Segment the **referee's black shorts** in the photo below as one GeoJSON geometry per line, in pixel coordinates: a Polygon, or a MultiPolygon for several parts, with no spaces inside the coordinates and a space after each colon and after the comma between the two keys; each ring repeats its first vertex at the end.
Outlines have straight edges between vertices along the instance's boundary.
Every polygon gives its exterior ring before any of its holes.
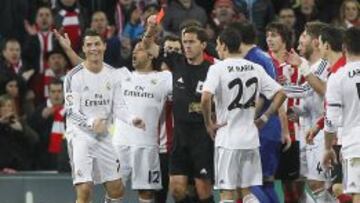
{"type": "Polygon", "coordinates": [[[174,128],[174,135],[173,146],[170,157],[170,175],[184,175],[189,177],[191,176],[195,178],[203,179],[207,179],[213,181],[214,177],[213,161],[214,157],[214,143],[207,133],[206,129],[203,123],[186,123],[176,122],[174,128]]]}

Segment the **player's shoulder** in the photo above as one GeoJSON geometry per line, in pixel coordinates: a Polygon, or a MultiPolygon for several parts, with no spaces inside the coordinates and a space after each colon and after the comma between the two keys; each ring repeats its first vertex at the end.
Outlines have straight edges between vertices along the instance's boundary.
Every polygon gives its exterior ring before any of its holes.
{"type": "Polygon", "coordinates": [[[159,78],[167,80],[172,78],[172,73],[170,71],[166,70],[158,72],[157,73],[157,74],[159,78]]]}
{"type": "Polygon", "coordinates": [[[113,75],[113,77],[118,78],[123,78],[131,76],[131,72],[130,71],[127,67],[123,66],[124,67],[116,68],[112,69],[111,71],[113,75]]]}
{"type": "Polygon", "coordinates": [[[74,77],[77,77],[81,71],[82,72],[84,69],[84,67],[82,63],[80,63],[69,71],[68,72],[66,75],[66,77],[69,81],[70,80],[74,77]]]}

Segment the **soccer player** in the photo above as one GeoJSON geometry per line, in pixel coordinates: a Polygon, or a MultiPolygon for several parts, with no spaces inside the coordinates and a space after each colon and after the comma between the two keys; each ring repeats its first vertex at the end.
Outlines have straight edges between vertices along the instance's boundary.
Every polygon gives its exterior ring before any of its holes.
{"type": "MultiPolygon", "coordinates": [[[[159,135],[159,120],[165,103],[172,92],[172,74],[168,71],[159,72],[154,63],[159,54],[158,49],[146,45],[147,38],[137,43],[133,51],[132,65],[135,70],[121,83],[121,94],[128,106],[129,111],[133,114],[144,119],[146,127],[145,132],[127,124],[120,120],[116,120],[113,142],[119,156],[121,165],[120,170],[125,183],[131,176],[132,189],[139,191],[139,203],[150,203],[154,201],[154,191],[162,188],[159,153],[159,145],[158,141],[159,135]]],[[[153,26],[149,23],[156,25],[155,18],[152,17],[148,19],[148,26],[153,26]]],[[[145,32],[145,36],[149,35],[145,32]]]]}
{"type": "Polygon", "coordinates": [[[124,189],[120,179],[120,164],[114,150],[108,130],[109,125],[115,115],[131,125],[135,125],[138,127],[144,127],[142,120],[130,116],[122,99],[114,93],[119,90],[118,75],[112,67],[108,66],[103,63],[103,58],[106,47],[100,36],[94,31],[88,30],[85,34],[84,38],[83,51],[86,57],[85,61],[74,68],[67,74],[64,83],[65,90],[66,130],[70,160],[72,168],[73,182],[75,186],[77,197],[77,203],[87,203],[91,201],[91,192],[93,184],[103,184],[106,191],[105,203],[121,203],[124,189]]]}
{"type": "Polygon", "coordinates": [[[236,30],[230,29],[226,29],[219,36],[217,40],[217,50],[220,58],[224,60],[210,67],[203,89],[201,104],[205,123],[208,133],[215,141],[215,187],[221,191],[221,202],[235,202],[234,192],[240,188],[244,203],[253,202],[259,202],[255,196],[250,193],[249,186],[262,185],[262,176],[261,163],[259,151],[259,138],[257,126],[262,126],[267,122],[272,113],[275,113],[287,97],[283,94],[281,86],[268,76],[264,70],[260,65],[254,63],[240,58],[239,50],[241,42],[240,34],[236,30]],[[255,104],[260,94],[264,95],[268,100],[273,99],[273,102],[267,110],[254,123],[255,115],[255,104]],[[212,95],[215,95],[216,117],[216,121],[213,121],[211,117],[212,95]]]}
{"type": "MultiPolygon", "coordinates": [[[[282,128],[282,135],[289,135],[292,142],[291,147],[287,150],[284,149],[281,154],[279,163],[276,174],[276,178],[281,179],[283,184],[285,200],[287,202],[296,202],[299,198],[302,189],[302,185],[300,181],[297,181],[300,175],[300,146],[298,128],[298,121],[291,116],[291,114],[287,114],[298,102],[296,99],[288,98],[279,112],[279,116],[281,120],[282,128]]],[[[282,84],[284,88],[301,83],[301,77],[298,70],[286,61],[286,55],[292,46],[291,41],[291,32],[286,25],[276,22],[267,25],[266,30],[266,39],[269,49],[269,53],[276,67],[277,73],[276,77],[278,82],[282,84]]]]}
{"type": "MultiPolygon", "coordinates": [[[[305,141],[306,133],[323,113],[324,112],[323,97],[309,81],[309,76],[310,74],[322,81],[322,85],[326,85],[328,73],[329,64],[326,60],[322,59],[319,47],[319,37],[321,30],[327,26],[326,24],[319,22],[307,22],[304,32],[300,36],[298,49],[301,55],[305,57],[309,64],[307,66],[306,63],[303,59],[301,64],[297,64],[299,68],[299,72],[304,76],[307,81],[300,89],[290,87],[286,90],[288,97],[297,97],[296,91],[303,92],[298,94],[301,95],[300,104],[295,109],[296,113],[300,115],[300,133],[301,141],[305,141]],[[299,91],[302,87],[303,91],[299,91]]],[[[304,197],[310,201],[315,201],[330,202],[334,201],[328,192],[325,183],[330,180],[329,174],[321,165],[321,155],[324,149],[323,140],[324,138],[323,131],[320,131],[318,136],[315,137],[313,143],[305,145],[305,158],[306,162],[302,162],[303,175],[307,178],[307,182],[310,190],[307,190],[304,197]]]]}
{"type": "Polygon", "coordinates": [[[334,138],[339,126],[342,126],[342,158],[344,178],[343,182],[345,193],[353,195],[353,203],[360,203],[360,155],[359,150],[360,146],[360,142],[358,134],[360,129],[360,79],[359,75],[360,71],[360,46],[359,42],[360,34],[360,29],[357,27],[353,27],[348,29],[345,33],[344,41],[347,64],[329,77],[326,94],[326,99],[327,103],[326,108],[325,135],[325,153],[323,159],[323,164],[327,169],[337,162],[336,155],[332,147],[333,141],[334,138]]]}
{"type": "MultiPolygon", "coordinates": [[[[275,191],[273,182],[275,178],[275,174],[278,167],[280,156],[281,141],[287,144],[287,146],[291,145],[291,140],[287,130],[280,128],[286,126],[281,124],[281,123],[278,115],[275,114],[270,117],[268,122],[259,130],[260,146],[260,151],[263,176],[264,181],[263,186],[255,186],[251,188],[251,192],[261,201],[266,202],[280,202],[275,191]]],[[[245,60],[246,59],[262,66],[267,74],[275,80],[277,76],[276,69],[269,55],[256,46],[256,31],[254,26],[248,23],[242,24],[238,23],[234,23],[229,26],[237,28],[240,31],[242,40],[240,50],[245,60]]],[[[257,105],[257,118],[260,113],[260,115],[269,107],[271,102],[264,97],[260,95],[257,105]]]]}

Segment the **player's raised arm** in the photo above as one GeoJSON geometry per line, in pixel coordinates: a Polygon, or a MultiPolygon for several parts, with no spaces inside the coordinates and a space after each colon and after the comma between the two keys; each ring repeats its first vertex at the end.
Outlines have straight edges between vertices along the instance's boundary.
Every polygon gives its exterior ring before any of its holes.
{"type": "Polygon", "coordinates": [[[79,57],[75,51],[71,48],[71,42],[69,38],[67,33],[66,33],[63,35],[60,33],[55,29],[53,30],[55,35],[55,36],[59,43],[62,48],[67,56],[69,58],[72,65],[75,66],[79,64],[84,61],[83,59],[79,57]]]}

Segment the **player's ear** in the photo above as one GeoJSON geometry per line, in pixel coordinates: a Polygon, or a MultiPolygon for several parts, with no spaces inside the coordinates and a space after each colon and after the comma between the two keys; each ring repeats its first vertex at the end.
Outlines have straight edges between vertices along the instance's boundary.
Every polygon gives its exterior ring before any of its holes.
{"type": "Polygon", "coordinates": [[[201,45],[203,50],[205,50],[205,49],[207,46],[207,42],[202,42],[201,45]]]}

